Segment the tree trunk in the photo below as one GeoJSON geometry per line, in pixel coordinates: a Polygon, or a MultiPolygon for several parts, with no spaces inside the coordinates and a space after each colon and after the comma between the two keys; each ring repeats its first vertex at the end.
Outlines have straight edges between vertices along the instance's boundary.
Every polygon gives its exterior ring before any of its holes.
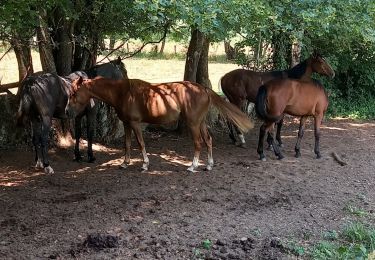
{"type": "Polygon", "coordinates": [[[40,10],[39,19],[39,25],[36,29],[40,55],[40,58],[42,66],[43,71],[46,72],[56,73],[56,69],[54,61],[52,44],[50,38],[50,36],[48,30],[48,26],[46,22],[47,16],[46,10],[42,9],[44,10],[40,10]]]}
{"type": "Polygon", "coordinates": [[[27,126],[24,128],[17,128],[15,122],[14,116],[17,111],[18,105],[18,100],[16,96],[12,95],[0,95],[0,112],[1,110],[0,117],[0,148],[13,149],[17,145],[23,144],[27,144],[31,145],[31,130],[29,126],[27,126]]]}
{"type": "Polygon", "coordinates": [[[226,59],[229,60],[234,60],[235,58],[236,53],[235,48],[234,48],[231,46],[229,41],[224,41],[224,47],[226,55],[226,59]]]}
{"type": "Polygon", "coordinates": [[[291,62],[290,66],[293,67],[298,64],[300,63],[301,57],[301,46],[299,42],[297,41],[296,41],[292,44],[291,49],[292,47],[291,54],[291,62]]]}
{"type": "Polygon", "coordinates": [[[115,45],[115,41],[116,41],[114,37],[111,36],[110,38],[109,47],[110,50],[113,50],[115,45]]]}
{"type": "Polygon", "coordinates": [[[160,52],[158,53],[163,54],[164,52],[164,50],[166,42],[166,38],[164,38],[161,44],[160,52]]]}
{"type": "Polygon", "coordinates": [[[184,76],[184,80],[190,81],[192,82],[196,82],[198,65],[202,50],[204,37],[203,33],[201,32],[197,29],[193,29],[191,34],[191,38],[188,49],[186,57],[185,69],[184,76]]]}
{"type": "Polygon", "coordinates": [[[72,63],[73,43],[74,23],[70,20],[65,19],[63,10],[59,7],[57,7],[54,13],[54,23],[57,27],[54,32],[54,40],[58,46],[53,51],[57,74],[63,76],[69,75],[72,71],[72,63]]]}
{"type": "Polygon", "coordinates": [[[200,57],[197,68],[196,81],[198,83],[202,85],[211,89],[212,89],[212,86],[209,78],[208,67],[208,62],[209,46],[210,42],[208,38],[204,36],[203,35],[202,48],[202,49],[200,57]]]}
{"type": "MultiPolygon", "coordinates": [[[[206,37],[204,35],[203,39],[202,50],[199,61],[198,65],[197,72],[196,82],[200,84],[205,87],[212,89],[212,85],[210,79],[209,80],[208,61],[208,56],[209,52],[210,40],[206,37]]],[[[210,109],[208,114],[206,120],[209,126],[213,126],[218,119],[218,111],[215,109],[210,109]]]]}
{"type": "Polygon", "coordinates": [[[14,50],[16,57],[18,65],[19,77],[19,81],[21,81],[28,75],[32,74],[34,70],[33,69],[32,58],[31,53],[31,49],[27,42],[22,42],[18,39],[14,38],[11,40],[11,44],[14,50]]]}
{"type": "Polygon", "coordinates": [[[289,35],[282,32],[275,31],[272,38],[273,56],[273,69],[277,69],[281,70],[288,69],[291,63],[291,49],[292,51],[289,35]]]}

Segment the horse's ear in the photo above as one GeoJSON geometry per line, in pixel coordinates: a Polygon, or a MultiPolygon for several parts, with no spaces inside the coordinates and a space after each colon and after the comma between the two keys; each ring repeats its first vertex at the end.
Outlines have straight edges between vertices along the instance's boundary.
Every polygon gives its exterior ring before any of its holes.
{"type": "Polygon", "coordinates": [[[120,58],[122,57],[118,56],[117,61],[118,64],[121,64],[122,59],[120,58]]]}
{"type": "Polygon", "coordinates": [[[315,58],[317,58],[321,57],[321,56],[317,49],[314,49],[312,56],[315,58]]]}
{"type": "Polygon", "coordinates": [[[77,86],[78,85],[82,84],[83,80],[83,77],[81,76],[80,75],[76,82],[77,86]]]}

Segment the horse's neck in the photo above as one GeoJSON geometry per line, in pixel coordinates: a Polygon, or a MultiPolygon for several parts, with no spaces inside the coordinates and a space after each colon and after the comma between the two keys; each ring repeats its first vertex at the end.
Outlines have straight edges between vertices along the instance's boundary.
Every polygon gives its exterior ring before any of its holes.
{"type": "Polygon", "coordinates": [[[92,96],[102,101],[111,105],[111,106],[115,106],[117,103],[118,98],[121,96],[121,93],[123,89],[121,86],[121,83],[104,80],[100,80],[102,81],[98,81],[94,82],[97,84],[91,84],[88,88],[92,96]]]}
{"type": "Polygon", "coordinates": [[[306,60],[298,64],[292,68],[288,70],[286,70],[287,73],[289,78],[298,79],[306,79],[311,77],[312,71],[311,67],[309,65],[308,60],[306,60]]]}

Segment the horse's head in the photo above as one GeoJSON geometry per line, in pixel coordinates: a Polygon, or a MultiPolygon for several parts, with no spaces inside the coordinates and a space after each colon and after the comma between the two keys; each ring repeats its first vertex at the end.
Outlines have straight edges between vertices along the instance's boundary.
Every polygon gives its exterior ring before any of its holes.
{"type": "Polygon", "coordinates": [[[314,52],[311,57],[311,64],[313,71],[313,72],[333,78],[334,78],[335,74],[334,70],[332,68],[329,64],[319,53],[315,52],[314,52]]]}
{"type": "Polygon", "coordinates": [[[121,57],[119,57],[115,60],[111,61],[112,64],[121,72],[122,76],[124,79],[128,79],[127,71],[124,63],[122,62],[121,57]]]}
{"type": "Polygon", "coordinates": [[[87,84],[89,80],[80,77],[72,81],[67,109],[69,115],[75,116],[81,113],[86,107],[90,102],[91,96],[89,91],[85,85],[86,84],[87,84]]]}

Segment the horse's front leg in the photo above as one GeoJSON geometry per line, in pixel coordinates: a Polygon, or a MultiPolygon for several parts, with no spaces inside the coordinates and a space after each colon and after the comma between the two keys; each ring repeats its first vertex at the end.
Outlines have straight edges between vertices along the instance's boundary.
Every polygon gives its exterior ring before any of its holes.
{"type": "Polygon", "coordinates": [[[78,115],[80,116],[75,117],[75,141],[74,156],[75,154],[74,160],[76,161],[80,161],[82,160],[82,156],[79,149],[81,135],[82,133],[81,123],[82,115],[78,115]]]}
{"type": "Polygon", "coordinates": [[[315,152],[317,160],[318,159],[322,158],[321,157],[319,145],[320,137],[320,128],[323,117],[323,113],[322,115],[315,116],[314,128],[315,140],[314,152],[315,152]]]}
{"type": "Polygon", "coordinates": [[[41,146],[41,137],[42,133],[41,132],[42,128],[40,120],[36,119],[38,118],[33,118],[31,122],[32,128],[32,142],[34,146],[35,154],[35,168],[43,169],[42,155],[41,146]]]}
{"type": "Polygon", "coordinates": [[[48,150],[49,134],[52,122],[51,121],[51,117],[47,116],[43,116],[42,118],[42,122],[41,141],[41,148],[43,161],[43,165],[45,173],[49,174],[53,174],[55,172],[54,171],[50,165],[49,163],[48,154],[48,150]]]}
{"type": "Polygon", "coordinates": [[[93,139],[95,134],[96,120],[95,118],[97,113],[97,109],[95,105],[94,108],[90,109],[87,114],[87,129],[88,147],[88,151],[87,149],[88,157],[88,162],[93,163],[96,159],[93,154],[92,143],[93,145],[93,139]]]}
{"type": "Polygon", "coordinates": [[[131,139],[131,132],[132,130],[129,124],[125,122],[123,122],[125,138],[125,155],[124,162],[119,166],[122,168],[127,168],[130,163],[130,157],[131,139]]]}
{"type": "Polygon", "coordinates": [[[148,170],[149,166],[149,158],[148,158],[143,137],[141,128],[139,123],[137,122],[130,122],[131,126],[134,131],[136,138],[142,152],[143,157],[143,161],[142,170],[144,172],[148,170]]]}
{"type": "Polygon", "coordinates": [[[300,120],[300,122],[298,134],[297,141],[295,147],[295,157],[298,158],[301,156],[300,149],[300,144],[304,134],[304,126],[307,119],[307,117],[306,116],[302,116],[300,120]]]}

